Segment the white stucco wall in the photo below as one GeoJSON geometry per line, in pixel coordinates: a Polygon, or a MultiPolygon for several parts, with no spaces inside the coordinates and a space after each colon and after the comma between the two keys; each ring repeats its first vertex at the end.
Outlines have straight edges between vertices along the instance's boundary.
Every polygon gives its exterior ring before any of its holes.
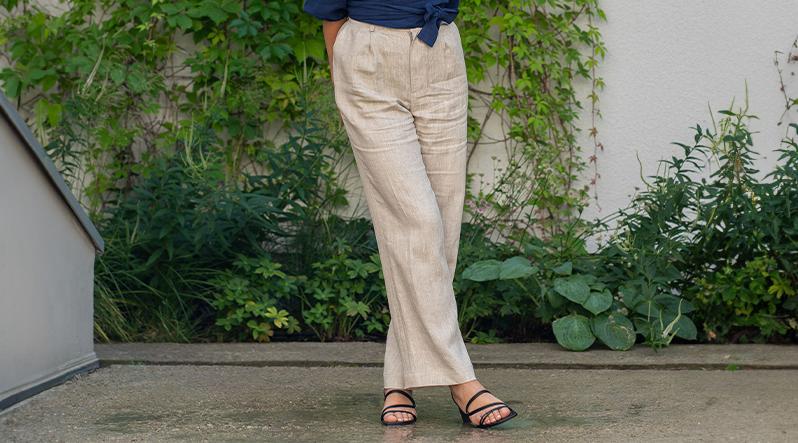
{"type": "MultiPolygon", "coordinates": [[[[598,124],[599,138],[606,150],[600,157],[598,191],[602,212],[593,206],[589,215],[602,215],[628,202],[628,197],[640,183],[637,153],[641,158],[644,175],[655,174],[658,160],[678,151],[671,141],[692,142],[693,131],[689,128],[697,123],[704,127],[711,126],[709,106],[715,111],[726,108],[734,98],[735,108],[744,103],[747,81],[749,94],[749,112],[759,116],[752,123],[754,145],[764,157],[759,163],[763,171],[770,171],[778,157],[772,153],[786,133],[786,124],[777,126],[786,108],[774,60],[776,50],[789,53],[798,33],[798,2],[791,0],[752,1],[748,0],[660,1],[604,0],[608,21],[601,29],[609,52],[599,71],[608,85],[601,95],[601,108],[605,118],[598,124]]],[[[798,78],[786,74],[785,79],[792,97],[798,97],[798,78]]],[[[779,56],[783,67],[795,73],[798,63],[784,64],[786,56],[779,56]]],[[[795,110],[781,121],[798,121],[795,110]]]]}
{"type": "MultiPolygon", "coordinates": [[[[789,52],[798,34],[798,2],[791,0],[756,1],[744,0],[660,0],[656,1],[602,0],[601,4],[609,20],[599,25],[608,53],[598,71],[607,86],[600,93],[600,108],[604,118],[597,123],[599,141],[606,147],[598,159],[599,180],[597,186],[599,208],[593,203],[584,214],[585,218],[603,217],[628,203],[637,186],[641,186],[639,156],[644,176],[655,174],[658,160],[677,152],[671,141],[691,142],[695,123],[705,127],[711,124],[709,106],[715,111],[726,108],[735,98],[735,108],[744,101],[746,80],[748,84],[750,111],[761,119],[752,123],[755,145],[765,157],[759,164],[764,172],[770,171],[777,157],[771,153],[786,133],[786,124],[777,126],[786,107],[774,61],[775,51],[789,52]]],[[[498,147],[486,145],[479,147],[472,162],[473,169],[491,176],[492,166],[491,155],[502,155],[498,147]]],[[[798,76],[788,73],[798,71],[798,63],[782,64],[787,70],[785,80],[791,97],[798,97],[798,76]]],[[[585,131],[580,138],[586,156],[592,154],[592,142],[585,132],[590,126],[589,114],[585,114],[580,127],[585,131]]],[[[587,85],[580,85],[582,104],[589,109],[587,85]]],[[[798,122],[798,114],[794,111],[782,121],[798,122]]],[[[498,127],[491,125],[488,136],[499,137],[498,127]]]]}
{"type": "Polygon", "coordinates": [[[33,157],[4,119],[0,116],[0,401],[40,383],[44,383],[70,371],[96,361],[93,345],[93,267],[95,252],[92,242],[33,157]]]}

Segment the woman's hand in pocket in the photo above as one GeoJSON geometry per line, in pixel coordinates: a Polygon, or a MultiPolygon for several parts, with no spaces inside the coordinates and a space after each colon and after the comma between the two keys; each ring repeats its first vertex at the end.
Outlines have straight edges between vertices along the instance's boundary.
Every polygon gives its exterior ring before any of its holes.
{"type": "Polygon", "coordinates": [[[334,86],[333,65],[333,47],[339,31],[341,27],[349,18],[344,18],[344,19],[333,21],[323,20],[323,32],[327,53],[331,79],[334,86]]]}

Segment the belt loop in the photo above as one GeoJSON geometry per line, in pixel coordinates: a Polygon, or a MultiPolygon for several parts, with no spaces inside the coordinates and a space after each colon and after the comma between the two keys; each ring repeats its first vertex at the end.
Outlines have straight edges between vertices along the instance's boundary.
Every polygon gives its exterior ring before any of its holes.
{"type": "Polygon", "coordinates": [[[370,24],[369,27],[370,32],[374,32],[375,30],[375,26],[374,24],[370,24]]]}

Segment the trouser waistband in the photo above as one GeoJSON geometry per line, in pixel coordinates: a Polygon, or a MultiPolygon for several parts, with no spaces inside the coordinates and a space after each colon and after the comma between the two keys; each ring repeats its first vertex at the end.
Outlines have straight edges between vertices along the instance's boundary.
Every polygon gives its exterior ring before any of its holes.
{"type": "MultiPolygon", "coordinates": [[[[353,26],[368,29],[372,32],[377,32],[395,34],[410,34],[413,38],[421,31],[422,27],[402,28],[396,28],[364,22],[350,17],[348,17],[349,26],[353,26]]],[[[441,22],[441,26],[445,26],[445,22],[441,22]]]]}

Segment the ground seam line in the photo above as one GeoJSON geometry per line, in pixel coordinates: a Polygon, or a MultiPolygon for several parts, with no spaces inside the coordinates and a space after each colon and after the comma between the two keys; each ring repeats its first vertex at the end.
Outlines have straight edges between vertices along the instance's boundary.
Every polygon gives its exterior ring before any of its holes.
{"type": "MultiPolygon", "coordinates": [[[[473,366],[478,369],[523,369],[556,370],[566,369],[577,370],[798,370],[798,364],[774,365],[733,363],[695,363],[651,364],[592,364],[570,363],[484,363],[474,362],[473,366]]],[[[226,366],[249,367],[357,367],[370,368],[383,367],[383,363],[377,362],[319,361],[244,361],[222,362],[194,361],[168,361],[141,359],[106,359],[100,358],[100,366],[121,365],[196,366],[226,366]]]]}

